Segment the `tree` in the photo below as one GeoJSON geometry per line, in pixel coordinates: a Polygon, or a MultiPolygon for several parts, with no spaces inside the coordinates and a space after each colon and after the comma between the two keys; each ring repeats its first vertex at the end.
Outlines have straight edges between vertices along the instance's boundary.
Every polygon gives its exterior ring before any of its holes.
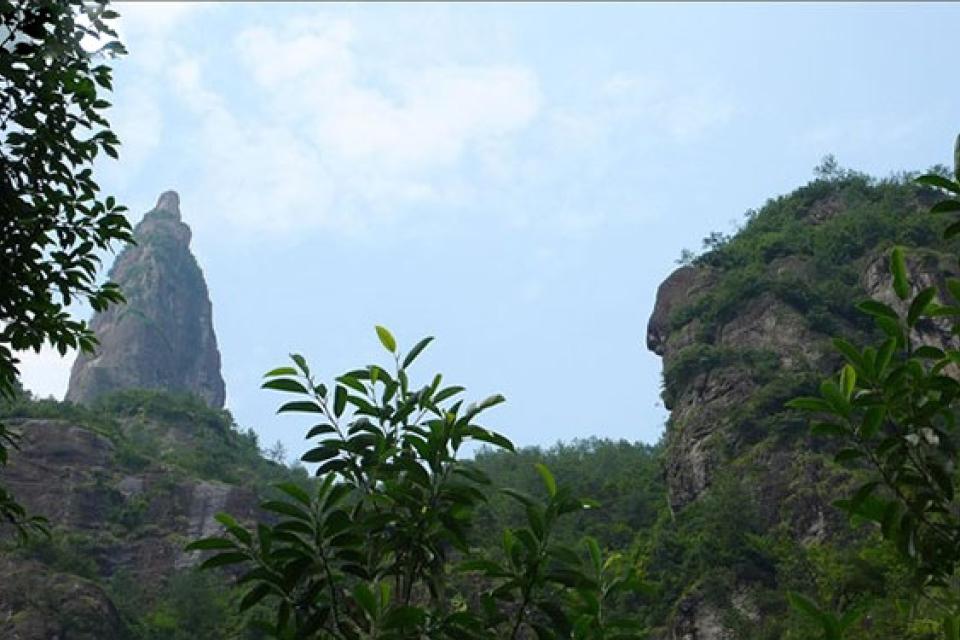
{"type": "MultiPolygon", "coordinates": [[[[934,285],[922,286],[911,277],[904,248],[895,246],[890,255],[892,286],[902,310],[875,299],[862,302],[857,307],[873,318],[884,339],[878,344],[861,348],[839,338],[833,342],[846,361],[839,373],[821,384],[819,397],[796,398],[788,406],[818,414],[811,430],[814,434],[838,438],[843,444],[835,459],[869,475],[851,496],[836,503],[852,517],[875,523],[913,568],[918,592],[940,616],[943,635],[949,640],[960,639],[960,518],[957,417],[960,412],[959,349],[930,339],[932,329],[946,326],[953,337],[960,335],[960,278],[945,278],[946,292],[934,285]]],[[[918,184],[933,188],[947,196],[931,208],[931,214],[960,214],[960,135],[955,146],[955,166],[952,178],[931,172],[916,179],[918,184]]],[[[960,234],[960,221],[947,225],[943,236],[948,239],[960,234]]],[[[807,613],[813,613],[816,606],[795,597],[807,613]]]]}
{"type": "Polygon", "coordinates": [[[404,356],[387,330],[377,326],[378,338],[394,360],[390,370],[375,364],[343,374],[329,387],[315,381],[303,356],[292,355],[293,365],[269,371],[264,387],[296,395],[278,411],[308,414],[315,423],[306,436],[321,440],[301,458],[317,466],[318,482],[308,489],[293,483],[277,485],[282,499],[265,501],[261,507],[277,516],[273,524],[259,523],[250,530],[225,513],[217,516],[227,533],[192,542],[187,549],[214,551],[201,567],[243,566],[239,582],[250,587],[240,606],[243,611],[262,601],[274,604],[275,619],[257,623],[262,630],[277,638],[390,639],[415,638],[570,638],[588,640],[642,637],[638,623],[609,614],[612,603],[640,586],[636,561],[616,555],[604,559],[597,541],[587,538],[580,553],[556,543],[553,536],[558,519],[592,505],[571,495],[542,463],[536,465],[544,490],[540,499],[512,489],[501,490],[522,505],[527,517],[527,525],[502,531],[500,556],[479,556],[469,545],[471,522],[477,506],[485,501],[492,481],[480,469],[456,456],[466,442],[481,442],[512,451],[514,446],[503,436],[477,424],[478,417],[504,400],[499,394],[468,406],[459,398],[464,388],[444,385],[439,374],[423,387],[413,387],[407,370],[432,339],[421,340],[404,356]]]}
{"type": "MultiPolygon", "coordinates": [[[[117,17],[104,0],[0,0],[0,274],[0,397],[13,397],[19,375],[16,351],[40,349],[46,342],[64,354],[70,348],[92,351],[97,341],[85,322],[72,319],[65,309],[75,300],[87,301],[96,311],[123,299],[115,284],[96,282],[101,252],[111,248],[111,243],[132,241],[130,226],[113,196],[101,199],[91,165],[101,152],[116,158],[118,141],[103,113],[111,105],[100,94],[111,89],[111,69],[105,61],[125,51],[105,21],[117,17]]],[[[25,534],[30,523],[19,504],[0,485],[0,516],[25,534]]],[[[0,424],[0,466],[6,463],[8,450],[16,446],[16,434],[0,424]]]]}
{"type": "Polygon", "coordinates": [[[270,448],[263,451],[264,456],[269,460],[281,465],[286,465],[287,455],[287,451],[282,441],[278,439],[270,448]]]}

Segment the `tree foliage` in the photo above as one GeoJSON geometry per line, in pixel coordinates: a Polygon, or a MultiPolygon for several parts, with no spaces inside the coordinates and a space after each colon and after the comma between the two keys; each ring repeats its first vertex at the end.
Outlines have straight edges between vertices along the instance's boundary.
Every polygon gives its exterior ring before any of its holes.
{"type": "MultiPolygon", "coordinates": [[[[130,241],[130,227],[114,198],[101,199],[91,166],[101,151],[116,158],[118,141],[103,113],[111,104],[102,98],[103,91],[111,89],[111,70],[105,60],[124,51],[106,20],[116,17],[104,0],[3,0],[0,4],[0,274],[0,397],[13,397],[18,376],[16,352],[49,343],[64,354],[69,348],[92,349],[96,340],[84,322],[72,319],[65,309],[75,299],[85,300],[96,310],[123,299],[115,284],[96,284],[100,252],[109,248],[112,241],[130,241]]],[[[21,536],[41,523],[31,518],[0,484],[0,517],[12,524],[21,536]]],[[[16,435],[0,423],[0,465],[5,464],[8,450],[16,446],[16,435]]]]}
{"type": "Polygon", "coordinates": [[[525,523],[502,531],[497,553],[479,554],[470,545],[472,520],[477,508],[487,500],[492,481],[480,468],[457,457],[464,444],[473,441],[512,451],[510,440],[476,422],[487,410],[504,401],[499,394],[469,405],[460,398],[464,388],[444,385],[439,374],[423,387],[412,386],[407,370],[432,339],[426,338],[402,355],[389,331],[377,326],[378,339],[394,360],[389,370],[376,364],[341,375],[330,387],[315,380],[303,356],[292,355],[293,365],[269,371],[263,387],[293,394],[298,398],[282,405],[278,411],[309,414],[316,421],[306,435],[320,440],[301,459],[316,464],[319,481],[313,491],[287,482],[277,486],[283,497],[262,504],[277,520],[247,529],[225,513],[218,516],[227,534],[194,541],[188,549],[215,551],[202,565],[205,569],[239,564],[244,568],[238,582],[250,586],[241,608],[272,601],[277,615],[259,626],[277,638],[638,638],[642,631],[636,622],[611,614],[611,605],[641,586],[634,560],[615,554],[605,559],[596,540],[587,537],[578,551],[553,540],[558,521],[592,506],[558,483],[546,465],[536,464],[545,497],[537,498],[512,488],[500,489],[524,509],[525,523]]]}
{"type": "MultiPolygon", "coordinates": [[[[852,495],[835,503],[852,517],[874,523],[913,568],[916,589],[942,614],[941,631],[950,640],[960,637],[960,593],[956,574],[960,560],[960,504],[957,500],[958,468],[957,414],[960,407],[960,383],[957,379],[960,352],[956,338],[960,333],[960,278],[946,278],[942,289],[934,282],[924,281],[911,275],[905,250],[898,246],[890,252],[890,272],[893,291],[900,302],[894,306],[877,299],[862,301],[857,308],[872,319],[884,337],[881,342],[862,348],[840,338],[833,342],[846,361],[837,375],[821,383],[819,396],[796,398],[789,406],[817,414],[812,429],[814,434],[837,438],[842,444],[835,460],[867,470],[870,476],[852,495]]],[[[917,183],[940,190],[944,197],[931,208],[931,214],[960,214],[960,140],[958,136],[953,177],[932,173],[917,177],[917,183]]],[[[960,221],[948,225],[943,233],[946,240],[960,234],[960,221]]],[[[794,596],[794,605],[812,614],[815,607],[800,596],[794,596]]],[[[827,638],[839,638],[837,629],[827,638]]]]}

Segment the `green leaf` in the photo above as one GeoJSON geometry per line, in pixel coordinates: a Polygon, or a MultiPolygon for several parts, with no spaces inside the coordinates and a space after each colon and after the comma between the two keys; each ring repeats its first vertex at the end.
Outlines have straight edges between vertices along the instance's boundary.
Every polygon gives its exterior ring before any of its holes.
{"type": "Polygon", "coordinates": [[[851,398],[856,384],[856,371],[852,365],[847,364],[841,369],[840,380],[840,384],[844,397],[848,400],[851,398]]]}
{"type": "Polygon", "coordinates": [[[870,315],[877,317],[886,317],[895,320],[899,320],[899,316],[897,314],[892,308],[885,304],[875,300],[865,300],[855,305],[859,310],[870,315]]]}
{"type": "Polygon", "coordinates": [[[285,366],[283,367],[276,368],[264,374],[264,377],[289,376],[294,376],[298,374],[297,370],[291,367],[285,366]]]}
{"type": "Polygon", "coordinates": [[[877,433],[884,419],[886,411],[885,407],[881,406],[875,406],[869,408],[866,412],[860,427],[860,435],[862,439],[868,439],[877,433]]]}
{"type": "Polygon", "coordinates": [[[865,455],[861,450],[853,448],[844,448],[837,453],[834,458],[835,462],[839,463],[843,463],[864,457],[865,455]]]}
{"type": "Polygon", "coordinates": [[[931,213],[945,213],[949,212],[960,211],[960,201],[949,199],[938,202],[930,208],[931,213]]]}
{"type": "Polygon", "coordinates": [[[791,400],[786,403],[787,407],[792,409],[808,411],[825,412],[831,412],[832,410],[829,404],[821,398],[813,397],[799,397],[791,400]]]}
{"type": "Polygon", "coordinates": [[[210,550],[215,550],[234,549],[238,547],[235,542],[225,538],[217,538],[215,537],[202,539],[192,542],[185,547],[185,551],[210,550]]]}
{"type": "Polygon", "coordinates": [[[838,384],[830,380],[821,383],[820,388],[821,394],[835,412],[845,417],[849,416],[850,410],[850,405],[848,399],[842,392],[838,384]]]}
{"type": "Polygon", "coordinates": [[[306,506],[310,506],[310,497],[307,492],[297,485],[291,482],[285,482],[276,484],[277,489],[292,497],[306,506]]]}
{"type": "Polygon", "coordinates": [[[306,388],[299,382],[293,379],[287,378],[279,378],[266,381],[261,386],[261,388],[297,393],[307,394],[308,392],[306,388]]]}
{"type": "Polygon", "coordinates": [[[283,404],[277,411],[277,413],[292,412],[303,412],[322,413],[322,408],[313,401],[293,401],[283,404]]]}
{"type": "Polygon", "coordinates": [[[346,405],[348,394],[346,387],[338,385],[335,390],[334,401],[334,413],[338,418],[342,415],[346,405]]]}
{"type": "Polygon", "coordinates": [[[534,466],[542,479],[550,497],[554,497],[557,492],[557,487],[555,479],[553,475],[550,471],[547,466],[541,463],[535,463],[534,466]]]}
{"type": "Polygon", "coordinates": [[[835,423],[819,422],[813,424],[810,430],[813,435],[818,436],[827,436],[831,437],[844,436],[848,434],[848,430],[843,426],[835,423]]]}
{"type": "Polygon", "coordinates": [[[305,522],[311,522],[311,516],[304,510],[290,503],[281,501],[273,500],[275,501],[264,501],[260,506],[265,510],[296,518],[305,522]]]}
{"type": "Polygon", "coordinates": [[[306,434],[305,439],[309,439],[321,434],[332,433],[336,433],[336,428],[329,424],[324,423],[313,426],[306,434]]]}
{"type": "Polygon", "coordinates": [[[329,447],[321,446],[308,451],[301,457],[301,461],[306,462],[321,462],[335,457],[339,454],[339,450],[329,447]]]}
{"type": "Polygon", "coordinates": [[[792,608],[810,618],[819,622],[821,619],[822,613],[819,607],[813,600],[802,594],[788,590],[787,597],[792,608]]]}
{"type": "Polygon", "coordinates": [[[373,621],[377,618],[377,605],[376,598],[368,586],[364,583],[358,583],[353,590],[353,595],[355,600],[373,621]]]}
{"type": "Polygon", "coordinates": [[[915,297],[909,308],[907,316],[907,323],[910,327],[914,326],[927,309],[928,305],[933,301],[936,291],[934,287],[928,287],[918,293],[915,297]]]}
{"type": "Polygon", "coordinates": [[[893,286],[896,294],[901,300],[905,300],[909,294],[909,284],[905,257],[903,248],[898,246],[893,249],[891,256],[891,272],[893,276],[893,286]]]}
{"type": "Polygon", "coordinates": [[[951,224],[944,230],[943,236],[945,239],[949,239],[956,235],[960,232],[960,221],[951,224]]]}
{"type": "Polygon", "coordinates": [[[214,556],[206,560],[200,565],[200,569],[208,569],[246,562],[248,559],[247,555],[242,553],[222,553],[214,556]]]}
{"type": "Polygon", "coordinates": [[[953,193],[960,194],[960,184],[952,180],[936,174],[927,174],[915,178],[915,182],[925,186],[929,186],[945,190],[953,193]]]}
{"type": "Polygon", "coordinates": [[[376,325],[375,330],[382,345],[391,353],[395,353],[397,345],[395,340],[391,333],[385,328],[379,325],[376,325]]]}
{"type": "Polygon", "coordinates": [[[249,591],[243,598],[239,606],[239,610],[242,612],[248,610],[262,600],[267,595],[270,593],[270,587],[266,584],[258,584],[249,591]]]}
{"type": "Polygon", "coordinates": [[[432,336],[428,336],[417,343],[409,352],[405,357],[402,364],[403,368],[409,367],[424,349],[434,339],[432,336]]]}

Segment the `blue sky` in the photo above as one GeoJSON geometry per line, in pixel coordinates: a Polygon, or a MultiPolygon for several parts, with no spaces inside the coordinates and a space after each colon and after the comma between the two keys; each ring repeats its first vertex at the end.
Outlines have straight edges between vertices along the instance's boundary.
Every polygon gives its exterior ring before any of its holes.
{"type": "MultiPolygon", "coordinates": [[[[960,22],[960,4],[439,4],[121,3],[119,28],[131,54],[116,65],[113,124],[124,143],[120,161],[99,164],[101,185],[130,205],[134,222],[169,188],[179,191],[184,219],[194,230],[193,249],[208,279],[230,408],[241,427],[255,427],[265,445],[281,439],[293,454],[304,450],[302,421],[273,413],[281,398],[258,388],[263,372],[284,362],[287,352],[300,352],[327,378],[382,356],[372,326],[385,324],[405,346],[428,334],[438,337],[417,368],[424,377],[440,370],[476,398],[500,391],[509,401],[490,414],[489,423],[525,446],[594,435],[655,442],[663,431],[659,359],[645,350],[645,329],[659,283],[671,272],[682,248],[697,249],[710,230],[732,231],[747,211],[806,182],[823,155],[833,152],[843,165],[878,175],[948,162],[960,120],[960,86],[955,81],[955,28],[960,22]]],[[[41,395],[63,396],[71,362],[46,352],[24,357],[24,384],[41,395]]]]}

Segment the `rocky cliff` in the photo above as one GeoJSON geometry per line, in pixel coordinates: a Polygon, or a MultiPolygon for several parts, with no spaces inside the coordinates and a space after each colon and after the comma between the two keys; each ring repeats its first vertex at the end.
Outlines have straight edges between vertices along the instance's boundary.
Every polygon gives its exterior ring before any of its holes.
{"type": "MultiPolygon", "coordinates": [[[[727,546],[742,545],[749,551],[725,559],[719,555],[688,571],[671,610],[663,637],[673,640],[709,640],[783,637],[784,588],[810,589],[788,564],[817,547],[843,548],[850,537],[847,521],[831,504],[853,473],[833,463],[829,443],[809,437],[805,417],[783,409],[787,399],[812,392],[820,380],[834,371],[841,361],[831,346],[832,335],[862,343],[874,335],[871,323],[854,310],[854,302],[871,296],[899,306],[888,281],[888,255],[891,244],[937,246],[942,221],[927,213],[933,194],[896,180],[876,182],[854,173],[817,181],[752,213],[740,233],[671,274],[660,286],[647,330],[647,347],[663,358],[665,403],[670,412],[665,439],[665,472],[674,530],[706,534],[702,513],[721,505],[731,510],[727,546]]],[[[915,287],[941,284],[953,265],[935,249],[916,250],[910,255],[915,287]]],[[[945,327],[918,327],[924,338],[944,344],[956,342],[945,327]]]]}
{"type": "Polygon", "coordinates": [[[161,195],[156,205],[135,228],[136,244],[123,249],[108,276],[120,286],[127,299],[126,304],[114,305],[92,317],[91,326],[100,342],[95,354],[80,354],[73,365],[66,400],[86,404],[108,392],[125,389],[156,389],[196,394],[213,407],[222,407],[225,399],[225,387],[220,368],[220,356],[213,327],[211,305],[202,272],[189,248],[191,233],[189,227],[182,223],[177,192],[167,191],[161,195]]]}
{"type": "MultiPolygon", "coordinates": [[[[44,515],[52,525],[51,539],[36,538],[26,548],[0,551],[0,637],[22,640],[76,639],[81,640],[119,640],[154,636],[147,632],[130,633],[154,609],[163,609],[164,594],[177,579],[194,580],[198,554],[183,552],[185,542],[221,531],[215,514],[226,511],[246,522],[264,517],[257,506],[271,482],[300,476],[262,458],[253,432],[239,433],[227,412],[211,409],[196,398],[144,391],[106,393],[88,407],[50,401],[21,402],[6,410],[5,422],[22,435],[21,447],[4,472],[4,482],[32,513],[44,515]]],[[[189,596],[208,605],[215,600],[208,592],[189,596]]],[[[230,588],[221,576],[211,576],[220,591],[230,588]]],[[[211,611],[210,624],[221,623],[211,611]]],[[[0,526],[0,545],[7,533],[0,526]]]]}

